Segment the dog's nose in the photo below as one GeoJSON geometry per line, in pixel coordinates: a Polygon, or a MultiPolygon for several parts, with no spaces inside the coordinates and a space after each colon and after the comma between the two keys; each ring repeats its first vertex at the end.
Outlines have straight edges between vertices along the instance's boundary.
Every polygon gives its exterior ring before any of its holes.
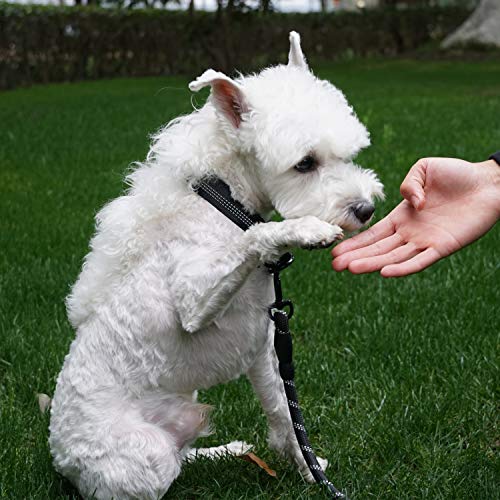
{"type": "Polygon", "coordinates": [[[372,203],[368,202],[361,202],[354,206],[352,210],[357,219],[362,223],[367,222],[371,217],[375,211],[375,207],[372,203]]]}

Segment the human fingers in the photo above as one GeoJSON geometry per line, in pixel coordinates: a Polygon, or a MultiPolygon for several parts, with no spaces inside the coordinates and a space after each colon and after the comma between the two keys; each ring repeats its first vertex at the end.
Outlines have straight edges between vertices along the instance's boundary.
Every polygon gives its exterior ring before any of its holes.
{"type": "Polygon", "coordinates": [[[389,236],[394,233],[394,227],[388,216],[387,216],[367,230],[337,245],[332,251],[333,257],[337,257],[343,254],[374,243],[389,236]]]}
{"type": "Polygon", "coordinates": [[[363,247],[344,253],[338,257],[335,258],[333,262],[333,269],[337,271],[342,271],[346,269],[352,261],[384,254],[392,250],[401,245],[403,239],[396,232],[390,236],[367,246],[363,247]]]}
{"type": "Polygon", "coordinates": [[[427,170],[429,162],[429,158],[424,158],[417,161],[410,169],[401,185],[400,190],[401,195],[412,204],[412,205],[416,210],[423,208],[425,201],[425,194],[424,189],[427,170]]]}
{"type": "Polygon", "coordinates": [[[385,254],[377,256],[362,259],[351,262],[348,267],[349,271],[355,274],[367,273],[379,270],[389,265],[405,261],[413,257],[418,254],[418,251],[414,244],[408,243],[404,245],[396,248],[385,254]]]}
{"type": "Polygon", "coordinates": [[[428,267],[440,259],[440,254],[433,248],[428,248],[410,259],[400,263],[385,266],[381,270],[381,275],[384,277],[400,277],[419,272],[428,267]]]}

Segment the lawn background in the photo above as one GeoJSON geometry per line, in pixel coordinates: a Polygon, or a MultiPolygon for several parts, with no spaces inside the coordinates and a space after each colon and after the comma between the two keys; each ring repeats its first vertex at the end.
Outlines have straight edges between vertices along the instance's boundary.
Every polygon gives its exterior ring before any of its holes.
{"type": "MultiPolygon", "coordinates": [[[[295,338],[297,382],[311,439],[319,454],[330,460],[329,475],[337,486],[346,487],[353,498],[499,499],[499,477],[497,413],[499,372],[496,363],[500,324],[499,259],[500,233],[497,227],[479,242],[418,275],[400,280],[383,280],[377,275],[356,276],[331,272],[329,252],[296,252],[296,263],[283,274],[285,293],[296,302],[296,315],[291,323],[295,338]]],[[[48,499],[77,498],[75,490],[52,470],[47,443],[48,416],[38,412],[36,392],[53,393],[56,377],[74,334],[66,319],[63,300],[78,274],[91,235],[95,211],[123,190],[123,175],[132,161],[143,159],[148,149],[148,135],[168,120],[191,109],[186,78],[148,78],[53,85],[0,93],[0,498],[19,499],[31,498],[48,499]]],[[[346,62],[317,68],[318,75],[328,78],[342,89],[372,134],[373,146],[359,156],[359,164],[376,169],[386,186],[387,200],[377,206],[378,219],[399,201],[399,184],[414,161],[423,155],[452,156],[478,161],[500,148],[500,63],[392,62],[346,62]]],[[[265,448],[265,419],[245,378],[200,394],[202,400],[215,405],[216,434],[199,442],[208,445],[243,439],[256,445],[255,452],[279,472],[277,481],[248,463],[236,459],[213,463],[203,461],[187,466],[165,498],[180,499],[324,498],[317,487],[304,484],[294,469],[265,448]]],[[[200,106],[205,97],[197,95],[193,100],[200,106]]]]}

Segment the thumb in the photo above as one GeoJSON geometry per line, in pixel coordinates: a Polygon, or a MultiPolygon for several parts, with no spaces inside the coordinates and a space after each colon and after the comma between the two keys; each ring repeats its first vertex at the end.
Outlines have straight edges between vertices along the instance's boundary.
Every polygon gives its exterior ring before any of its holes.
{"type": "Polygon", "coordinates": [[[422,209],[425,203],[425,195],[424,188],[426,179],[426,175],[429,159],[425,158],[419,160],[412,166],[401,185],[400,190],[402,196],[411,203],[416,210],[422,209]]]}

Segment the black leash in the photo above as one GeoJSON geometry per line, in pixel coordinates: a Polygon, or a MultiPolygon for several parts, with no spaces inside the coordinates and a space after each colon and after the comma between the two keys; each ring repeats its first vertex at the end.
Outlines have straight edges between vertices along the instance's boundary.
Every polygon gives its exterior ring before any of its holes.
{"type": "MultiPolygon", "coordinates": [[[[293,315],[294,310],[292,302],[283,298],[280,276],[280,272],[292,264],[294,258],[291,253],[285,253],[276,262],[265,264],[269,271],[273,276],[275,300],[269,307],[269,315],[275,326],[274,345],[279,364],[279,372],[283,383],[295,435],[304,459],[317,483],[326,486],[332,498],[341,498],[347,500],[347,497],[330,482],[319,464],[309,441],[302,413],[299,404],[294,379],[293,350],[292,339],[289,327],[289,320],[293,315]]],[[[252,214],[244,208],[242,204],[235,200],[231,195],[229,186],[217,177],[211,177],[197,183],[193,188],[195,192],[211,204],[242,229],[246,230],[256,223],[265,222],[258,214],[252,214]]]]}
{"type": "Polygon", "coordinates": [[[326,487],[333,498],[347,499],[346,495],[341,492],[330,482],[319,464],[316,456],[309,441],[302,413],[299,404],[298,397],[294,381],[294,371],[292,338],[289,328],[289,319],[294,315],[293,303],[289,300],[284,300],[282,295],[281,282],[279,273],[293,262],[293,255],[285,252],[276,263],[266,264],[273,276],[276,301],[269,308],[269,315],[275,325],[274,347],[279,361],[279,372],[283,383],[295,435],[303,456],[316,482],[326,487]],[[290,309],[287,314],[286,308],[290,309]]]}

